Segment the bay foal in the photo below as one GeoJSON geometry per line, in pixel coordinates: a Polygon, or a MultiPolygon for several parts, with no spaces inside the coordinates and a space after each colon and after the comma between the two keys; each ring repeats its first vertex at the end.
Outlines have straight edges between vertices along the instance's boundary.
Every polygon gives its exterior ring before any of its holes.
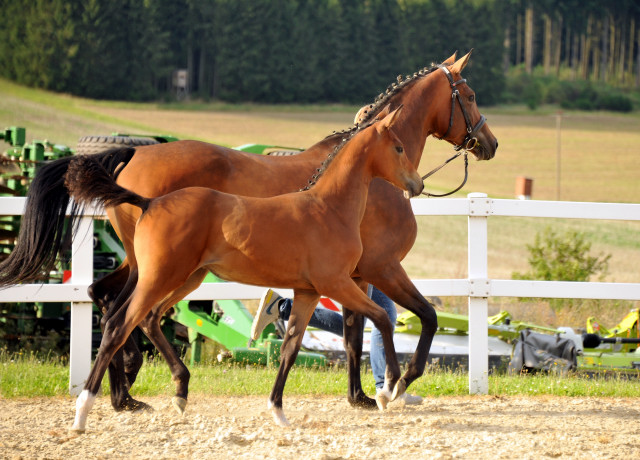
{"type": "Polygon", "coordinates": [[[294,303],[285,339],[282,345],[280,368],[268,402],[276,424],[288,426],[282,407],[282,397],[287,375],[297,355],[309,319],[321,295],[333,298],[354,312],[369,317],[382,333],[387,363],[384,389],[377,398],[379,407],[384,410],[387,402],[404,392],[404,386],[395,386],[401,375],[395,352],[390,321],[384,310],[369,299],[363,291],[365,285],[360,278],[352,278],[362,251],[360,224],[364,215],[369,186],[374,177],[380,177],[406,191],[408,196],[417,196],[423,189],[422,180],[405,153],[402,143],[391,129],[401,107],[380,121],[362,129],[335,151],[332,160],[311,190],[266,198],[249,198],[199,187],[185,188],[155,199],[145,198],[119,186],[102,166],[90,156],[79,156],[71,162],[64,182],[72,195],[80,204],[96,201],[107,207],[128,203],[141,208],[142,214],[136,225],[134,248],[138,263],[137,273],[129,276],[128,286],[117,300],[107,320],[99,353],[83,391],[78,398],[73,430],[84,431],[88,414],[108,365],[115,353],[125,342],[134,328],[154,309],[161,314],[199,285],[209,270],[224,279],[257,285],[294,289],[294,303]]]}

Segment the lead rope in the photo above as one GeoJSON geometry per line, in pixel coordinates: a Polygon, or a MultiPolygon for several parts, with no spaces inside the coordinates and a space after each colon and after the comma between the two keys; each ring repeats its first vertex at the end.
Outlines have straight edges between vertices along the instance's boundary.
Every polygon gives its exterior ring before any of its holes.
{"type": "Polygon", "coordinates": [[[447,193],[441,194],[435,194],[423,191],[422,194],[428,197],[443,197],[451,195],[455,193],[461,189],[465,185],[468,178],[468,151],[465,149],[459,151],[454,155],[439,166],[435,168],[428,173],[423,176],[422,177],[423,182],[428,178],[452,161],[461,155],[464,154],[465,173],[464,178],[461,184],[455,189],[447,193]]]}

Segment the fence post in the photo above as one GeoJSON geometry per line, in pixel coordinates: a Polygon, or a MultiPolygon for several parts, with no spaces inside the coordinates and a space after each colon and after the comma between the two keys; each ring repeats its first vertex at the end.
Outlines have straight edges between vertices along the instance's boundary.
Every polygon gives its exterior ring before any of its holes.
{"type": "MultiPolygon", "coordinates": [[[[70,344],[70,375],[69,390],[71,395],[78,395],[82,390],[90,372],[91,364],[92,334],[92,302],[72,302],[71,307],[70,344]]],[[[78,229],[72,244],[72,260],[71,264],[72,272],[71,283],[90,285],[93,281],[93,217],[86,216],[81,218],[78,229]]]]}
{"type": "Polygon", "coordinates": [[[487,258],[487,238],[488,234],[487,225],[487,217],[490,213],[491,202],[484,193],[468,193],[469,205],[468,230],[468,261],[469,295],[468,311],[469,315],[469,394],[488,394],[488,297],[490,293],[490,283],[488,279],[487,258]]]}

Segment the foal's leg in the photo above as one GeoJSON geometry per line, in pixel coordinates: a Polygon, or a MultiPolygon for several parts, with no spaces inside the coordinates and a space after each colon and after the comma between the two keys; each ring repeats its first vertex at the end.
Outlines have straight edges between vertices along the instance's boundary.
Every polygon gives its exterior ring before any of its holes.
{"type": "Polygon", "coordinates": [[[424,297],[417,289],[400,264],[388,264],[379,270],[374,270],[362,275],[370,282],[401,306],[414,313],[421,320],[422,331],[414,354],[405,373],[394,390],[394,398],[404,393],[410,384],[423,374],[431,345],[438,326],[435,308],[424,297]]]}
{"type": "Polygon", "coordinates": [[[393,328],[390,322],[389,317],[385,310],[376,304],[349,278],[349,282],[345,281],[341,283],[336,282],[331,284],[321,291],[325,295],[336,300],[341,303],[349,309],[356,313],[364,315],[371,319],[381,334],[385,350],[386,363],[385,380],[383,390],[376,395],[376,403],[381,410],[385,409],[389,401],[397,397],[396,392],[391,393],[400,377],[400,369],[395,351],[395,347],[393,341],[393,328]]]}
{"type": "Polygon", "coordinates": [[[160,352],[167,362],[171,371],[172,379],[176,386],[176,394],[172,399],[172,404],[179,414],[183,414],[187,404],[188,386],[190,378],[190,373],[173,346],[169,343],[160,326],[160,322],[166,311],[199,286],[202,282],[207,272],[207,269],[200,269],[190,276],[185,284],[172,293],[160,306],[154,308],[141,322],[140,327],[153,344],[160,352]]]}
{"type": "Polygon", "coordinates": [[[106,323],[98,355],[91,370],[83,391],[79,396],[76,403],[76,414],[72,430],[80,432],[85,432],[87,416],[94,402],[103,377],[116,351],[122,347],[133,330],[144,318],[151,309],[153,305],[157,303],[166,295],[166,291],[161,291],[157,289],[141,289],[137,287],[131,296],[123,302],[119,297],[118,307],[115,312],[106,323]]]}
{"type": "Polygon", "coordinates": [[[277,376],[269,398],[268,406],[272,413],[275,423],[280,426],[285,427],[290,425],[284,414],[282,404],[282,399],[284,388],[289,371],[294,363],[300,348],[305,330],[320,297],[315,291],[303,291],[295,290],[292,310],[289,318],[287,331],[281,347],[280,364],[277,376]]]}

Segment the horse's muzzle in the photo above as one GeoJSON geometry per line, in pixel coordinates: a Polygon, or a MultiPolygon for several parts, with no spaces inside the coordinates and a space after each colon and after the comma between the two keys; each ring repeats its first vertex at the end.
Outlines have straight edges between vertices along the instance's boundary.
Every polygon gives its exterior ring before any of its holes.
{"type": "Polygon", "coordinates": [[[496,151],[498,147],[498,142],[496,138],[492,136],[491,139],[488,140],[484,138],[486,136],[479,136],[477,140],[476,144],[473,148],[468,150],[472,153],[477,160],[488,160],[492,159],[495,155],[496,151]]]}
{"type": "Polygon", "coordinates": [[[417,178],[413,178],[406,183],[406,189],[404,192],[404,197],[408,199],[420,195],[424,189],[424,184],[421,178],[417,174],[417,178]]]}

